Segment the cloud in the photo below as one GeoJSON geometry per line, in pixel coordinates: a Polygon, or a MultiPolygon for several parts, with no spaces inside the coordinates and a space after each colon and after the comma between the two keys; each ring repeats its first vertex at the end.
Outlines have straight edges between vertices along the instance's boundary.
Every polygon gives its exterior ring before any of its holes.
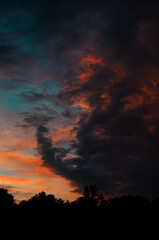
{"type": "Polygon", "coordinates": [[[70,153],[72,149],[68,149],[60,147],[54,147],[51,139],[48,134],[49,134],[49,130],[46,126],[40,125],[39,125],[37,129],[37,135],[36,133],[37,141],[37,149],[43,161],[44,165],[50,167],[55,174],[62,176],[69,180],[71,180],[72,184],[81,188],[81,187],[80,183],[85,181],[87,179],[82,179],[82,176],[87,176],[88,180],[90,174],[92,177],[92,169],[86,166],[81,158],[73,156],[70,159],[70,153]]]}
{"type": "Polygon", "coordinates": [[[23,120],[23,122],[21,125],[20,123],[15,126],[19,127],[21,126],[21,127],[25,128],[33,126],[34,127],[39,126],[41,124],[45,124],[51,121],[52,120],[56,119],[58,116],[57,112],[56,110],[45,105],[40,105],[38,106],[31,109],[33,110],[24,112],[19,113],[19,114],[23,120]]]}
{"type": "MultiPolygon", "coordinates": [[[[153,51],[150,47],[156,40],[157,33],[154,34],[155,37],[147,40],[143,29],[147,27],[147,23],[152,24],[156,15],[151,15],[155,5],[146,3],[144,6],[141,2],[126,3],[125,1],[117,3],[113,8],[113,3],[108,5],[108,9],[102,12],[101,23],[99,30],[96,30],[96,37],[99,41],[94,42],[95,52],[100,58],[95,56],[90,59],[102,59],[98,61],[89,60],[90,52],[88,57],[84,56],[86,66],[79,75],[87,79],[81,82],[81,78],[76,82],[76,86],[72,87],[72,81],[66,85],[68,87],[57,95],[58,100],[63,102],[67,100],[70,105],[74,105],[76,101],[80,102],[80,99],[85,96],[84,100],[87,105],[91,107],[91,112],[81,115],[78,122],[77,133],[77,141],[75,147],[78,158],[67,159],[67,164],[63,160],[66,156],[64,149],[57,149],[52,146],[52,142],[47,138],[41,138],[41,147],[43,146],[43,154],[41,153],[44,163],[49,162],[50,166],[61,175],[73,181],[79,186],[83,184],[94,182],[107,194],[140,194],[152,198],[159,194],[157,186],[159,165],[157,160],[159,156],[158,147],[158,128],[157,124],[158,114],[155,114],[158,102],[158,75],[156,67],[159,60],[153,51]],[[105,26],[107,19],[109,19],[109,23],[105,26]],[[141,22],[146,25],[141,28],[141,22]],[[88,74],[88,69],[91,74],[88,74]],[[138,14],[142,12],[141,16],[138,14]]],[[[157,31],[156,20],[151,31],[157,31]]],[[[45,135],[49,132],[45,130],[45,135]]]]}
{"type": "Polygon", "coordinates": [[[73,185],[81,189],[83,185],[95,183],[105,194],[139,194],[152,198],[159,195],[158,186],[159,179],[158,174],[159,167],[158,160],[159,155],[158,148],[159,132],[158,123],[159,115],[157,110],[159,102],[159,74],[158,67],[159,61],[158,54],[159,50],[158,43],[159,36],[158,15],[155,1],[101,1],[59,1],[51,1],[16,1],[20,10],[15,12],[10,8],[11,0],[3,4],[1,27],[1,33],[7,40],[7,44],[0,38],[0,46],[2,54],[0,60],[1,66],[0,70],[3,78],[0,84],[9,89],[13,86],[19,90],[18,96],[23,104],[30,104],[27,110],[20,111],[22,122],[21,126],[28,129],[32,126],[35,131],[38,152],[44,164],[50,167],[52,171],[71,181],[73,185]],[[18,18],[22,19],[18,25],[18,18]],[[67,137],[68,141],[61,141],[67,137]]]}

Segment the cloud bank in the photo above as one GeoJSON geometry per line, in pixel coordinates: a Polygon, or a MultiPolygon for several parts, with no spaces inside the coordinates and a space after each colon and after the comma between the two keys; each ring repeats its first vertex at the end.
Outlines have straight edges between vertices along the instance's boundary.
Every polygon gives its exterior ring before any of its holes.
{"type": "Polygon", "coordinates": [[[14,14],[10,1],[2,1],[1,20],[1,32],[3,36],[0,40],[1,55],[0,60],[0,68],[2,79],[0,83],[4,90],[16,91],[16,97],[22,102],[18,110],[22,120],[21,127],[34,129],[37,143],[37,151],[43,161],[43,164],[48,166],[57,174],[72,181],[73,186],[80,190],[85,184],[96,184],[99,189],[108,195],[139,194],[150,198],[154,198],[159,195],[158,185],[159,181],[159,152],[158,148],[159,136],[158,114],[159,94],[159,49],[158,45],[159,35],[159,20],[155,1],[101,1],[50,1],[16,1],[14,14]],[[64,130],[69,126],[75,137],[61,144],[57,143],[54,132],[60,123],[64,130]],[[23,103],[27,109],[22,109],[23,103]]]}

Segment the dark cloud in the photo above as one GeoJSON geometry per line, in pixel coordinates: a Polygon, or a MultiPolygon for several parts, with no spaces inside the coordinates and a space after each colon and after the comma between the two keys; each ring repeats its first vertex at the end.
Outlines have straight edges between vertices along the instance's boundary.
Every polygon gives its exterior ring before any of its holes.
{"type": "Polygon", "coordinates": [[[25,91],[18,95],[22,100],[23,101],[29,102],[32,103],[41,102],[46,101],[53,102],[53,101],[55,98],[56,97],[52,94],[42,92],[30,91],[25,91]]]}
{"type": "Polygon", "coordinates": [[[61,147],[57,147],[59,148],[53,146],[51,138],[49,136],[49,128],[43,125],[38,125],[36,134],[37,140],[37,149],[45,165],[50,166],[53,171],[53,172],[66,178],[72,181],[72,185],[73,184],[80,189],[82,189],[82,185],[86,183],[90,184],[92,180],[95,176],[95,169],[91,166],[87,165],[87,161],[83,159],[78,157],[74,157],[70,158],[68,153],[72,150],[70,149],[66,149],[61,147]]]}
{"type": "MultiPolygon", "coordinates": [[[[98,66],[95,70],[95,74],[90,77],[88,81],[77,88],[72,90],[66,90],[57,95],[61,101],[68,100],[72,105],[80,96],[87,96],[87,103],[91,106],[95,108],[87,120],[83,117],[80,119],[78,124],[76,152],[82,159],[79,174],[80,176],[78,180],[70,170],[68,178],[72,178],[82,185],[84,182],[96,182],[99,187],[108,194],[140,194],[152,198],[159,195],[157,184],[159,180],[158,175],[159,164],[157,160],[159,156],[158,147],[158,138],[159,134],[156,122],[159,115],[154,113],[154,109],[159,100],[156,94],[159,85],[153,82],[154,75],[158,78],[158,72],[154,74],[151,69],[156,69],[156,64],[159,60],[151,48],[156,41],[157,30],[155,5],[136,1],[130,3],[123,1],[118,2],[114,1],[109,6],[110,12],[103,10],[101,27],[97,32],[95,45],[97,50],[96,54],[100,53],[104,60],[104,66],[98,66]],[[153,37],[147,44],[147,38],[140,33],[141,22],[143,25],[142,29],[147,29],[149,24],[153,26],[153,37]],[[104,92],[109,96],[110,100],[105,104],[105,98],[100,98],[104,92]],[[110,23],[105,25],[108,18],[110,23]],[[155,20],[155,27],[151,22],[155,20]]],[[[159,47],[155,45],[156,51],[159,47]]]]}
{"type": "Polygon", "coordinates": [[[61,115],[65,120],[77,117],[74,106],[82,101],[88,106],[82,113],[82,106],[74,129],[77,133],[76,139],[67,149],[63,147],[56,148],[51,139],[48,123],[57,117],[57,113],[53,112],[47,107],[25,111],[20,114],[26,127],[32,126],[36,129],[37,149],[44,163],[50,166],[54,172],[70,180],[79,188],[84,185],[95,183],[97,187],[107,194],[139,194],[152,198],[159,195],[158,185],[159,181],[158,144],[159,129],[158,125],[159,115],[157,110],[159,102],[159,73],[158,69],[159,59],[158,55],[159,23],[157,8],[155,1],[129,1],[123,0],[119,1],[113,0],[109,1],[48,1],[15,1],[14,8],[10,8],[11,1],[1,1],[1,7],[2,17],[8,13],[7,20],[2,19],[1,32],[8,43],[4,43],[4,39],[0,38],[0,63],[9,69],[7,79],[18,86],[22,80],[34,84],[35,80],[44,81],[49,78],[48,89],[23,91],[18,94],[22,101],[32,104],[53,103],[61,110],[61,115]],[[58,82],[62,90],[56,91],[51,91],[52,84],[58,82]],[[79,157],[70,157],[72,151],[79,157]],[[101,61],[94,61],[100,57],[101,61]],[[18,36],[19,42],[15,41],[18,36]]]}
{"type": "Polygon", "coordinates": [[[31,110],[33,111],[26,112],[22,112],[19,114],[21,117],[23,121],[22,124],[17,124],[17,127],[24,127],[22,128],[34,127],[34,128],[40,125],[44,125],[49,123],[51,121],[56,120],[54,119],[58,118],[58,113],[52,108],[48,107],[44,105],[39,105],[41,106],[35,107],[31,110]]]}
{"type": "Polygon", "coordinates": [[[66,107],[66,109],[64,109],[63,113],[62,111],[62,116],[66,118],[70,118],[70,119],[74,117],[75,117],[75,115],[70,109],[66,107]]]}

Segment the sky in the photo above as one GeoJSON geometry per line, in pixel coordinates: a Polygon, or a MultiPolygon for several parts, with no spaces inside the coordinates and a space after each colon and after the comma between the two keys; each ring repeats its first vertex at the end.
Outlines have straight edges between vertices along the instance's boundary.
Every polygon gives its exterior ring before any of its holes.
{"type": "Polygon", "coordinates": [[[76,0],[57,0],[22,0],[0,0],[0,7],[0,163],[0,185],[8,188],[18,201],[26,199],[41,191],[53,194],[58,198],[71,201],[80,196],[85,185],[95,184],[99,190],[107,197],[126,195],[138,195],[153,199],[159,197],[159,103],[159,18],[156,1],[126,0],[76,0]]]}

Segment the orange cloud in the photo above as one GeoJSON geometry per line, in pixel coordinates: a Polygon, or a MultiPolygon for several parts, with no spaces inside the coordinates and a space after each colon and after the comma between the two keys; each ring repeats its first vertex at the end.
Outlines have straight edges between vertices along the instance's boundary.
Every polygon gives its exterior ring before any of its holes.
{"type": "MultiPolygon", "coordinates": [[[[15,126],[11,126],[8,124],[10,126],[5,126],[2,130],[1,128],[0,134],[1,150],[2,151],[22,151],[26,151],[31,150],[36,147],[36,140],[33,134],[34,133],[27,133],[25,132],[21,129],[20,128],[16,129],[15,126]]],[[[3,125],[4,127],[4,124],[3,125]]]]}
{"type": "Polygon", "coordinates": [[[66,127],[62,124],[61,124],[57,126],[56,127],[53,131],[51,135],[52,135],[52,140],[55,145],[57,145],[61,143],[61,141],[64,142],[68,143],[72,140],[76,138],[76,132],[74,130],[75,125],[70,125],[66,127]]]}
{"type": "Polygon", "coordinates": [[[36,156],[27,156],[21,153],[13,152],[0,152],[0,160],[1,172],[0,179],[2,186],[4,181],[5,186],[11,186],[10,190],[15,196],[18,202],[19,200],[26,199],[42,190],[53,194],[57,197],[62,197],[65,199],[71,200],[78,195],[69,191],[73,190],[73,187],[71,187],[71,183],[67,180],[53,173],[49,167],[43,166],[41,159],[36,156]]]}
{"type": "Polygon", "coordinates": [[[86,101],[86,98],[82,99],[81,100],[76,102],[76,103],[73,104],[74,107],[81,107],[83,111],[91,112],[93,110],[93,106],[92,108],[86,101]]]}
{"type": "Polygon", "coordinates": [[[93,74],[95,72],[91,69],[87,69],[87,72],[83,73],[79,76],[80,82],[82,84],[86,83],[93,74]]]}
{"type": "Polygon", "coordinates": [[[88,55],[88,56],[82,58],[82,63],[87,63],[88,66],[96,64],[101,64],[102,62],[102,58],[93,56],[92,55],[88,55]]]}
{"type": "Polygon", "coordinates": [[[158,128],[157,123],[159,119],[159,115],[157,110],[159,102],[159,70],[154,66],[148,66],[146,67],[144,72],[140,73],[135,77],[137,78],[136,85],[137,83],[138,92],[131,95],[125,97],[123,100],[125,103],[123,110],[125,111],[129,111],[134,110],[142,106],[145,110],[145,114],[142,115],[144,121],[147,128],[150,133],[155,133],[155,129],[158,128]]]}
{"type": "Polygon", "coordinates": [[[124,110],[132,110],[137,108],[138,107],[146,105],[147,107],[151,105],[151,111],[152,113],[153,109],[152,105],[156,104],[159,100],[159,70],[154,66],[148,66],[145,70],[145,71],[136,76],[137,80],[137,87],[140,92],[126,97],[125,96],[124,101],[128,102],[125,105],[124,110]]]}
{"type": "Polygon", "coordinates": [[[125,103],[124,108],[123,110],[125,111],[132,110],[136,109],[136,108],[141,106],[145,103],[144,98],[142,95],[138,95],[137,94],[133,95],[127,96],[124,98],[124,101],[126,101],[126,105],[125,103]]]}
{"type": "Polygon", "coordinates": [[[100,97],[102,101],[102,103],[100,107],[101,111],[105,111],[110,103],[111,103],[111,98],[108,93],[107,91],[106,93],[107,89],[106,89],[105,91],[100,97]]]}
{"type": "Polygon", "coordinates": [[[90,55],[83,57],[81,60],[80,66],[81,64],[82,66],[82,72],[79,76],[80,82],[78,83],[82,84],[86,83],[89,79],[94,73],[95,72],[92,67],[93,65],[98,64],[102,64],[102,58],[93,56],[94,55],[90,55]]]}

